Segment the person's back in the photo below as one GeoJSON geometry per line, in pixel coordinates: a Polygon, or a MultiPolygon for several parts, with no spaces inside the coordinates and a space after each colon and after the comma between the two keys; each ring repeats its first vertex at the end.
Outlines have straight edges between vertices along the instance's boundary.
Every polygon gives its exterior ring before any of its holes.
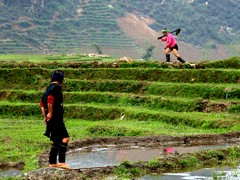
{"type": "Polygon", "coordinates": [[[171,48],[175,46],[176,45],[176,41],[173,35],[169,33],[168,32],[167,37],[166,35],[163,39],[162,37],[162,41],[167,41],[166,49],[167,47],[171,48]]]}
{"type": "Polygon", "coordinates": [[[63,103],[63,99],[61,87],[58,83],[54,82],[52,82],[47,88],[47,89],[42,98],[41,101],[43,104],[45,112],[45,116],[47,117],[48,111],[48,104],[53,104],[53,115],[51,119],[46,119],[46,130],[44,134],[45,136],[50,137],[51,132],[53,128],[54,122],[57,123],[54,121],[62,121],[63,119],[63,109],[62,105],[63,103]]]}
{"type": "Polygon", "coordinates": [[[44,120],[47,124],[46,133],[45,135],[47,135],[53,143],[49,155],[49,167],[57,167],[66,169],[70,169],[70,167],[65,163],[65,159],[67,148],[67,147],[69,140],[69,135],[63,121],[63,102],[62,85],[64,77],[64,73],[60,70],[56,70],[52,75],[51,79],[51,83],[47,89],[40,102],[41,109],[44,116],[44,120]],[[59,158],[59,163],[57,163],[57,155],[59,158]]]}

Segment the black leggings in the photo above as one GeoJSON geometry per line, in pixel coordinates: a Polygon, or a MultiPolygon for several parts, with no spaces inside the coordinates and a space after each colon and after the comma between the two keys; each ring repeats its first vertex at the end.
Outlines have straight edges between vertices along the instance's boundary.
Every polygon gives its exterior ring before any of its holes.
{"type": "Polygon", "coordinates": [[[67,148],[67,143],[60,142],[62,143],[53,142],[49,155],[49,164],[57,164],[57,155],[59,155],[59,162],[61,163],[65,163],[66,154],[67,148]]]}

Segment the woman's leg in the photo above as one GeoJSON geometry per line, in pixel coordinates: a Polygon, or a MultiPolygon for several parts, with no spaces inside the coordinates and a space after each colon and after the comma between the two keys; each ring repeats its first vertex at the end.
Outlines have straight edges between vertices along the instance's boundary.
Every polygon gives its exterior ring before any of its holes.
{"type": "Polygon", "coordinates": [[[57,156],[59,152],[59,143],[53,142],[49,155],[49,166],[53,166],[52,167],[56,166],[57,162],[57,156]]]}
{"type": "Polygon", "coordinates": [[[62,142],[65,143],[67,143],[68,145],[69,141],[69,137],[65,137],[67,138],[63,138],[62,142]]]}
{"type": "Polygon", "coordinates": [[[177,57],[177,58],[180,62],[185,63],[185,60],[182,59],[179,54],[177,49],[173,49],[173,54],[174,52],[175,57],[177,57]]]}
{"type": "Polygon", "coordinates": [[[180,56],[177,49],[173,49],[173,54],[174,52],[175,57],[178,57],[176,58],[180,57],[180,56]]]}
{"type": "Polygon", "coordinates": [[[70,169],[70,167],[66,164],[65,159],[66,161],[66,153],[69,140],[69,138],[63,138],[62,142],[60,143],[59,152],[59,167],[67,169],[70,169]]]}
{"type": "Polygon", "coordinates": [[[170,50],[172,49],[169,48],[165,49],[166,58],[166,62],[170,62],[170,54],[168,54],[172,51],[170,50]]]}

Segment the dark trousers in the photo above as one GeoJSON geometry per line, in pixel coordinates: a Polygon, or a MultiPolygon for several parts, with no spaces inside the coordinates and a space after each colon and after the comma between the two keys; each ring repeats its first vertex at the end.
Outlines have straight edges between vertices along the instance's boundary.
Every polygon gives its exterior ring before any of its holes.
{"type": "Polygon", "coordinates": [[[65,163],[66,154],[67,148],[67,143],[60,142],[62,143],[53,142],[49,155],[49,164],[57,164],[57,157],[59,154],[59,159],[58,159],[60,163],[65,163]]]}

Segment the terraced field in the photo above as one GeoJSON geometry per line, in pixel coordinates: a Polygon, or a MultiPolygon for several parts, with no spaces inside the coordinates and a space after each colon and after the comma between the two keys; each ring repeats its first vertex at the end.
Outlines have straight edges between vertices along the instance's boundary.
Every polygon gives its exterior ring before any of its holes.
{"type": "Polygon", "coordinates": [[[163,134],[174,136],[200,134],[212,134],[239,131],[240,126],[239,107],[240,88],[238,84],[240,80],[240,70],[236,69],[240,66],[240,58],[233,58],[228,60],[197,64],[195,69],[188,65],[170,64],[151,62],[135,62],[131,63],[121,62],[84,62],[84,58],[79,58],[78,61],[51,62],[25,62],[1,61],[0,78],[0,153],[0,161],[22,161],[26,162],[25,171],[38,168],[37,155],[50,146],[50,142],[42,135],[45,129],[39,106],[39,101],[46,87],[49,83],[49,77],[54,69],[61,69],[65,72],[66,80],[63,86],[64,95],[65,121],[72,140],[90,137],[151,136],[163,134]]]}
{"type": "Polygon", "coordinates": [[[36,18],[32,17],[26,21],[18,22],[13,26],[4,18],[2,19],[3,25],[2,32],[0,32],[0,37],[2,37],[0,41],[0,53],[5,54],[34,54],[42,52],[55,54],[56,53],[77,53],[82,52],[86,49],[91,52],[95,50],[93,45],[97,45],[103,48],[119,50],[131,50],[135,51],[139,49],[138,45],[129,38],[120,28],[115,20],[115,14],[112,9],[103,2],[96,1],[89,3],[82,2],[79,6],[82,12],[78,15],[73,9],[77,8],[76,6],[69,8],[73,11],[67,14],[71,14],[70,17],[66,17],[66,12],[63,16],[64,18],[58,17],[47,19],[36,18]],[[9,26],[11,27],[11,31],[9,30],[9,26]]]}

